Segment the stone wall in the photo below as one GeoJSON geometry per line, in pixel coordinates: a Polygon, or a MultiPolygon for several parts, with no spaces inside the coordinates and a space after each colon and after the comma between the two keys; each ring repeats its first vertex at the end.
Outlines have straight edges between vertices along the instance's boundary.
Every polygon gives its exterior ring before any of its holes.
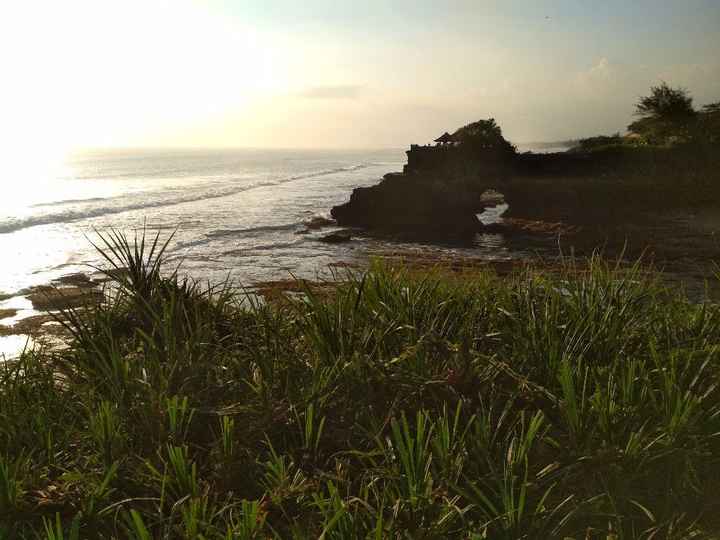
{"type": "Polygon", "coordinates": [[[458,155],[458,147],[447,145],[428,146],[412,145],[406,153],[408,160],[404,168],[404,173],[413,173],[417,172],[438,170],[444,168],[457,159],[458,155]]]}

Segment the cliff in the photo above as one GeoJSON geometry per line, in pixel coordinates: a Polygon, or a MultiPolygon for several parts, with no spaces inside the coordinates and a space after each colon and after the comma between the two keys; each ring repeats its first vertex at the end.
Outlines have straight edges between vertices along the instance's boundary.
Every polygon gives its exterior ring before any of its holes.
{"type": "Polygon", "coordinates": [[[525,154],[514,156],[512,167],[505,182],[497,188],[503,195],[509,206],[506,216],[583,225],[605,222],[621,222],[639,213],[644,213],[720,205],[720,146],[682,145],[674,147],[609,147],[598,151],[551,154],[525,154]]]}
{"type": "Polygon", "coordinates": [[[479,203],[479,194],[469,187],[431,175],[409,174],[387,174],[380,183],[371,187],[354,189],[348,202],[333,208],[331,213],[340,225],[397,231],[410,230],[431,233],[468,234],[478,232],[482,226],[476,215],[482,209],[479,203]]]}
{"type": "Polygon", "coordinates": [[[487,205],[482,199],[483,193],[494,186],[500,185],[508,168],[503,158],[489,152],[471,156],[459,148],[429,147],[414,146],[407,152],[408,160],[403,173],[391,173],[386,175],[380,183],[372,187],[355,189],[347,203],[334,207],[331,213],[340,225],[397,231],[421,231],[426,233],[473,234],[481,230],[482,225],[477,216],[487,205]]]}
{"type": "Polygon", "coordinates": [[[652,210],[720,204],[720,148],[716,145],[685,145],[674,147],[610,147],[595,151],[542,154],[518,154],[502,137],[493,120],[474,123],[441,140],[451,142],[430,146],[412,145],[407,152],[407,162],[402,173],[387,174],[378,185],[354,190],[348,203],[332,208],[332,215],[340,225],[374,229],[424,231],[446,234],[475,233],[483,228],[477,216],[486,206],[482,194],[489,190],[500,192],[509,206],[506,217],[562,222],[581,225],[606,221],[621,221],[634,213],[652,210]]]}
{"type": "Polygon", "coordinates": [[[437,145],[431,146],[412,145],[407,152],[407,162],[402,173],[390,173],[376,186],[355,189],[347,203],[334,207],[331,213],[340,225],[399,231],[405,230],[444,234],[473,234],[483,228],[476,215],[486,207],[481,195],[488,189],[500,184],[507,172],[515,149],[502,137],[500,129],[492,119],[479,121],[459,129],[453,135],[445,134],[437,145]]]}

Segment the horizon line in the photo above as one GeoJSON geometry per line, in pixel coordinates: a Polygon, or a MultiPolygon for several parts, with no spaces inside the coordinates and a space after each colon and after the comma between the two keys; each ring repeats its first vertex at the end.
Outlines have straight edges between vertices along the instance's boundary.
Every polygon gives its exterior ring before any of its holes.
{"type": "MultiPolygon", "coordinates": [[[[364,146],[331,147],[271,146],[197,145],[122,145],[100,146],[80,146],[69,149],[68,154],[80,152],[97,151],[155,150],[160,151],[194,151],[221,150],[230,151],[234,150],[255,151],[406,151],[413,142],[405,146],[380,146],[376,147],[364,146]]],[[[516,145],[556,144],[577,141],[584,137],[571,137],[571,138],[525,141],[518,141],[508,140],[511,144],[516,145]]]]}

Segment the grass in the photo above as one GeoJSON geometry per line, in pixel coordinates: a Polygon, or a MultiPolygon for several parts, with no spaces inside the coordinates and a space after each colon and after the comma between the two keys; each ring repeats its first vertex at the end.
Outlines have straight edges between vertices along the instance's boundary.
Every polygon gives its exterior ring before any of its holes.
{"type": "Polygon", "coordinates": [[[571,265],[552,274],[522,273],[501,279],[487,270],[455,275],[375,265],[366,273],[350,273],[338,286],[264,303],[225,284],[210,288],[162,272],[163,245],[112,233],[99,239],[115,284],[105,290],[106,300],[85,310],[68,309],[60,316],[73,338],[67,351],[27,351],[20,359],[0,365],[0,538],[77,539],[82,538],[297,539],[461,538],[683,539],[720,537],[720,489],[720,306],[692,302],[636,267],[621,269],[595,258],[583,272],[571,265]]]}

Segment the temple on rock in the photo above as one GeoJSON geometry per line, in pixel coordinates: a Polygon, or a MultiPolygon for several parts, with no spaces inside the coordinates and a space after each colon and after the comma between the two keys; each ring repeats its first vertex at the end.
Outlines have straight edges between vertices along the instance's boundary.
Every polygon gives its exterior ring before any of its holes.
{"type": "Polygon", "coordinates": [[[414,172],[422,170],[432,170],[444,166],[450,158],[452,151],[459,147],[460,142],[456,136],[446,132],[432,142],[437,144],[422,145],[412,144],[409,151],[406,152],[408,158],[408,162],[404,167],[404,173],[414,172]]]}
{"type": "Polygon", "coordinates": [[[515,154],[516,148],[504,138],[500,128],[493,118],[474,122],[460,128],[452,134],[446,132],[434,140],[434,144],[422,145],[412,144],[407,153],[408,160],[402,171],[406,174],[434,171],[460,165],[464,169],[466,164],[471,163],[478,166],[494,168],[497,164],[511,159],[515,154]]]}
{"type": "Polygon", "coordinates": [[[438,145],[442,146],[453,145],[458,143],[455,137],[446,132],[438,138],[433,141],[439,144],[438,145]]]}

